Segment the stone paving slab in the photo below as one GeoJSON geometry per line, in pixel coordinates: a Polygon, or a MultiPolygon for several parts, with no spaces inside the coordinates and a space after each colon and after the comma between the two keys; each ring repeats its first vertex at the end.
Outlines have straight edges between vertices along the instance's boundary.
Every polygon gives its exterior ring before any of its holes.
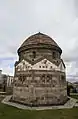
{"type": "Polygon", "coordinates": [[[20,104],[8,101],[11,99],[12,95],[10,96],[6,96],[2,101],[2,103],[12,106],[13,106],[20,109],[34,110],[40,110],[53,109],[62,109],[69,108],[78,107],[77,103],[76,103],[78,100],[76,99],[70,98],[70,100],[66,101],[68,102],[63,105],[57,106],[47,106],[43,107],[45,106],[41,107],[31,107],[20,104]]]}

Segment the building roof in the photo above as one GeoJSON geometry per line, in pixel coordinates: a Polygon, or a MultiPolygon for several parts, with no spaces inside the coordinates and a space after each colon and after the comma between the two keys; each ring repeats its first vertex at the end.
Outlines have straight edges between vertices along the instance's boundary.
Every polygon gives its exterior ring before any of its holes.
{"type": "Polygon", "coordinates": [[[57,46],[58,46],[56,42],[50,37],[47,35],[43,34],[39,32],[40,33],[35,34],[31,36],[27,39],[26,39],[22,45],[21,46],[21,47],[31,44],[38,44],[38,43],[51,44],[57,46]]]}
{"type": "Polygon", "coordinates": [[[22,47],[27,47],[31,45],[35,46],[36,45],[40,44],[43,45],[43,44],[57,47],[58,48],[61,50],[61,49],[55,41],[50,37],[49,36],[39,32],[39,33],[32,35],[26,39],[18,50],[24,48],[22,47]]]}

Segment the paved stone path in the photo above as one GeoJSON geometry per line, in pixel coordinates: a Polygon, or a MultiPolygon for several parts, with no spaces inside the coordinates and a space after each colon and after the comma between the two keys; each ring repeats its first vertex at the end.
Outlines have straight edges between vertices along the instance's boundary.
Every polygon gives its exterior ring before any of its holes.
{"type": "Polygon", "coordinates": [[[10,100],[12,96],[6,96],[2,101],[2,103],[12,106],[16,107],[20,109],[24,109],[33,110],[40,110],[53,109],[60,109],[69,108],[78,107],[78,103],[76,103],[78,100],[76,99],[70,98],[70,100],[66,101],[68,102],[63,105],[57,106],[52,106],[38,107],[30,107],[20,104],[12,102],[9,102],[9,100],[10,100]]]}

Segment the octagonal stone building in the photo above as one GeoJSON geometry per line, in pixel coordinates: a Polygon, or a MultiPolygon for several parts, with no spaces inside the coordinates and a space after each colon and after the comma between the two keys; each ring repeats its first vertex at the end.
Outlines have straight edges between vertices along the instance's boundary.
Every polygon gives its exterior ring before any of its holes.
{"type": "Polygon", "coordinates": [[[61,57],[62,50],[61,49],[53,39],[47,35],[43,34],[39,32],[39,33],[33,35],[26,39],[19,49],[18,50],[19,60],[15,62],[15,78],[13,90],[13,101],[21,103],[28,105],[36,106],[45,105],[55,105],[64,104],[67,100],[67,91],[66,78],[65,69],[65,65],[61,57]]]}

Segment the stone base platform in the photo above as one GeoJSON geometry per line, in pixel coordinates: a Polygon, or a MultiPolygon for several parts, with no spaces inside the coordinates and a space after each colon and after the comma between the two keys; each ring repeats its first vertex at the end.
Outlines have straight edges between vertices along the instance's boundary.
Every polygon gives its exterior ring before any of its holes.
{"type": "Polygon", "coordinates": [[[13,98],[10,99],[10,102],[12,102],[20,104],[31,107],[41,107],[52,106],[56,106],[63,105],[70,99],[66,97],[63,101],[61,101],[54,103],[50,102],[46,103],[47,102],[43,103],[36,103],[36,101],[34,102],[30,102],[26,103],[26,102],[22,100],[18,100],[17,98],[13,100],[13,98]]]}
{"type": "Polygon", "coordinates": [[[10,102],[10,98],[11,100],[12,96],[6,96],[6,99],[5,97],[3,101],[2,99],[2,103],[12,106],[13,106],[20,109],[34,110],[40,110],[53,109],[61,109],[70,108],[77,107],[77,102],[76,104],[77,100],[69,97],[70,98],[64,105],[52,106],[42,106],[38,107],[40,106],[36,107],[31,107],[17,103],[13,102],[10,102]]]}

